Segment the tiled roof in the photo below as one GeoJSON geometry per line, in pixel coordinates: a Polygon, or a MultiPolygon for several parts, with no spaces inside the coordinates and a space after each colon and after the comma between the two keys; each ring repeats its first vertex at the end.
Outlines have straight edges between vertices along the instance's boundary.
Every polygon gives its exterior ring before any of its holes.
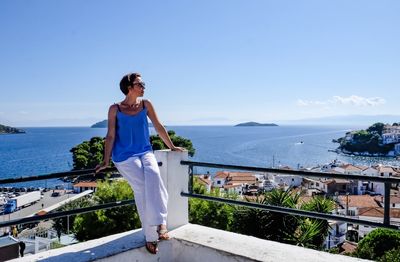
{"type": "Polygon", "coordinates": [[[346,164],[339,167],[342,168],[348,171],[358,171],[362,170],[358,167],[351,164],[346,164]]]}
{"type": "Polygon", "coordinates": [[[364,171],[365,170],[369,168],[369,166],[365,166],[361,165],[362,166],[357,166],[358,168],[364,171]]]}
{"type": "Polygon", "coordinates": [[[256,182],[256,178],[254,177],[228,177],[227,181],[237,182],[254,183],[256,182]]]}
{"type": "Polygon", "coordinates": [[[230,172],[224,171],[221,171],[217,172],[215,177],[214,178],[214,179],[223,178],[223,179],[227,177],[228,177],[229,173],[230,172]]]}
{"type": "MultiPolygon", "coordinates": [[[[400,203],[400,197],[398,196],[391,195],[390,198],[390,202],[391,204],[394,203],[396,204],[397,202],[397,204],[400,203]]],[[[375,196],[375,201],[383,203],[384,199],[384,197],[382,196],[375,196]]]]}
{"type": "Polygon", "coordinates": [[[77,182],[79,183],[72,185],[75,187],[95,187],[96,189],[97,185],[97,182],[93,181],[80,181],[82,182],[77,182]]]}
{"type": "Polygon", "coordinates": [[[210,179],[206,179],[202,177],[198,177],[198,181],[200,184],[207,185],[211,185],[212,181],[210,179]]]}
{"type": "MultiPolygon", "coordinates": [[[[372,196],[368,195],[349,195],[348,198],[348,206],[351,207],[364,208],[369,207],[367,208],[375,207],[379,207],[379,206],[376,202],[372,196]]],[[[346,202],[347,196],[341,195],[338,198],[341,205],[344,207],[346,206],[346,202]]]]}
{"type": "Polygon", "coordinates": [[[349,253],[353,253],[357,248],[357,244],[352,242],[346,241],[341,245],[340,250],[341,250],[340,254],[349,253]]]}
{"type": "Polygon", "coordinates": [[[225,189],[233,188],[240,187],[243,185],[240,183],[235,183],[233,184],[226,184],[222,187],[225,189]]]}
{"type": "Polygon", "coordinates": [[[247,179],[251,179],[255,180],[256,179],[253,173],[245,172],[232,172],[224,171],[220,171],[218,172],[217,172],[215,177],[214,178],[214,179],[219,178],[225,178],[225,179],[229,177],[229,178],[233,180],[234,179],[242,178],[247,179]]]}
{"type": "Polygon", "coordinates": [[[328,185],[333,183],[340,184],[350,184],[350,181],[349,181],[345,179],[338,179],[334,178],[336,179],[329,179],[325,181],[321,182],[328,185]]]}
{"type": "Polygon", "coordinates": [[[379,166],[381,167],[378,167],[378,172],[383,173],[395,173],[395,169],[394,171],[392,167],[383,166],[379,166]]]}
{"type": "MultiPolygon", "coordinates": [[[[359,216],[378,217],[384,218],[384,209],[380,207],[376,207],[374,208],[371,207],[367,208],[360,208],[359,211],[359,216]]],[[[390,218],[400,218],[400,209],[395,208],[391,208],[390,211],[390,218]]]]}

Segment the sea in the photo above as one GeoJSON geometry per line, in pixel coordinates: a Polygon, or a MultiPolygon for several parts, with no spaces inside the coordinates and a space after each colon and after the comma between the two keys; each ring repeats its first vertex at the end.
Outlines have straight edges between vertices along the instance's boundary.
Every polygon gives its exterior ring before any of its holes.
{"type": "MultiPolygon", "coordinates": [[[[196,151],[194,156],[189,160],[224,164],[228,164],[263,167],[271,167],[288,166],[293,168],[306,167],[312,167],[330,162],[336,159],[348,163],[364,165],[382,164],[400,166],[400,161],[393,158],[352,156],[344,155],[333,152],[339,145],[331,140],[344,136],[347,131],[365,129],[365,126],[300,126],[288,125],[272,127],[196,126],[168,126],[167,129],[175,131],[177,135],[190,139],[196,151]]],[[[63,127],[31,128],[23,128],[26,134],[16,134],[0,135],[0,179],[14,177],[20,177],[46,174],[71,170],[73,165],[72,156],[70,149],[78,144],[95,136],[105,137],[107,129],[103,128],[75,127],[63,127]]],[[[69,186],[57,179],[20,183],[6,186],[25,187],[31,186],[52,188],[58,185],[69,186]]],[[[213,172],[216,170],[204,168],[196,168],[194,173],[213,172]]],[[[7,185],[0,185],[1,188],[7,185]]]]}

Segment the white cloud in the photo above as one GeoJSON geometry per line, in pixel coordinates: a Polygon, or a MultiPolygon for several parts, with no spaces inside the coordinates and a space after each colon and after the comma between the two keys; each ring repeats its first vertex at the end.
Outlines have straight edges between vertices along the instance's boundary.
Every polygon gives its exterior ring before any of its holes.
{"type": "Polygon", "coordinates": [[[296,102],[297,106],[319,106],[340,105],[347,105],[359,107],[365,107],[376,106],[381,105],[386,103],[386,99],[379,97],[369,97],[371,98],[362,97],[354,95],[352,95],[348,97],[334,96],[330,99],[325,101],[309,101],[300,99],[296,102]]]}
{"type": "Polygon", "coordinates": [[[367,98],[354,95],[347,97],[334,96],[333,99],[334,103],[339,104],[348,104],[356,106],[375,106],[383,104],[386,102],[385,99],[384,99],[380,97],[375,97],[367,98]]]}

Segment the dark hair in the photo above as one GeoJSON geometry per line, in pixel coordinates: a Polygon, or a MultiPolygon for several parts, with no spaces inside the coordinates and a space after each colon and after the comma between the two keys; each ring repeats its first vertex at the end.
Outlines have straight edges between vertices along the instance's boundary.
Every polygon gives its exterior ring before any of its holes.
{"type": "Polygon", "coordinates": [[[141,77],[142,76],[138,73],[131,73],[124,76],[123,77],[120,82],[120,90],[126,95],[127,95],[129,91],[129,87],[130,87],[137,77],[141,77]]]}

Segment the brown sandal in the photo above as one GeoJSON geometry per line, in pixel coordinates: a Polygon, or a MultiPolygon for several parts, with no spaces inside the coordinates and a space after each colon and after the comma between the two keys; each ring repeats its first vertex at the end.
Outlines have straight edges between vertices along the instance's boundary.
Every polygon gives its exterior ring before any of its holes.
{"type": "Polygon", "coordinates": [[[146,242],[146,248],[149,253],[153,254],[157,254],[158,250],[158,242],[156,241],[152,242],[146,242]]]}
{"type": "Polygon", "coordinates": [[[162,229],[161,226],[159,226],[157,232],[159,236],[159,240],[166,240],[170,239],[169,235],[168,234],[168,230],[165,228],[162,229]]]}

